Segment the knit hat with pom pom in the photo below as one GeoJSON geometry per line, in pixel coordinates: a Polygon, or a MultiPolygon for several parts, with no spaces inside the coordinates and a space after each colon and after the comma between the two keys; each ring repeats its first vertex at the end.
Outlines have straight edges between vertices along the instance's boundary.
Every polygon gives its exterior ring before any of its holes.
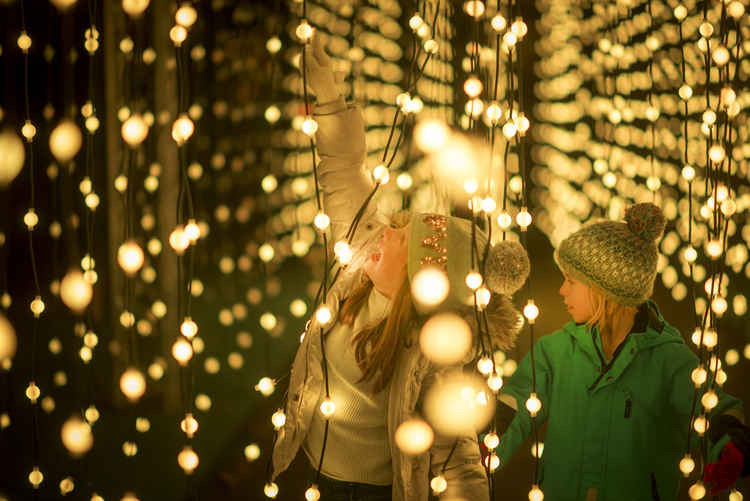
{"type": "MultiPolygon", "coordinates": [[[[408,277],[411,282],[417,272],[427,266],[434,266],[445,271],[449,284],[448,297],[439,305],[439,309],[459,309],[462,305],[469,306],[474,305],[473,292],[466,284],[466,275],[472,271],[479,271],[478,266],[472,266],[472,223],[466,219],[429,213],[419,213],[412,216],[410,226],[408,268],[408,277]]],[[[484,282],[492,292],[509,296],[521,288],[529,275],[530,265],[528,255],[522,245],[517,242],[503,241],[496,244],[489,249],[484,272],[484,282]]],[[[477,228],[474,233],[480,257],[485,248],[487,241],[486,233],[477,228]]]]}
{"type": "Polygon", "coordinates": [[[663,233],[666,221],[660,208],[650,203],[641,203],[629,207],[625,213],[625,222],[605,221],[586,225],[563,240],[555,251],[555,260],[562,271],[580,281],[603,291],[606,298],[623,305],[636,306],[648,300],[652,293],[657,271],[658,253],[656,243],[663,233]]]}

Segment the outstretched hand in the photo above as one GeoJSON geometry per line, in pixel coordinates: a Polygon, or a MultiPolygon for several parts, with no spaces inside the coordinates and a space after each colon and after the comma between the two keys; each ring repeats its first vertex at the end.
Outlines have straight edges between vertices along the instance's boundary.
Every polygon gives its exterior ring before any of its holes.
{"type": "Polygon", "coordinates": [[[326,52],[317,30],[313,34],[311,42],[305,45],[303,58],[307,74],[306,75],[308,85],[316,96],[319,103],[329,102],[336,100],[339,96],[336,86],[336,80],[334,75],[332,61],[326,52]]]}

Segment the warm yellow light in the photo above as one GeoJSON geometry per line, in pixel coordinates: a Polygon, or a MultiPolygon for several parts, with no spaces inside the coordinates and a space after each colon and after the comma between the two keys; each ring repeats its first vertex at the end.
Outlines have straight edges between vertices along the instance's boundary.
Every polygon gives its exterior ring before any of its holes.
{"type": "Polygon", "coordinates": [[[317,309],[315,314],[316,320],[319,324],[324,326],[330,322],[332,317],[332,312],[328,306],[324,305],[317,309]]]}
{"type": "Polygon", "coordinates": [[[274,482],[271,482],[264,485],[264,494],[269,498],[274,499],[278,495],[279,491],[278,485],[274,482]]]}
{"type": "Polygon", "coordinates": [[[190,28],[196,21],[198,15],[196,9],[192,5],[186,4],[180,7],[175,14],[175,21],[186,28],[190,28]]]}
{"type": "Polygon", "coordinates": [[[82,272],[75,270],[70,270],[63,278],[60,285],[60,295],[63,302],[70,309],[77,313],[82,312],[90,303],[93,296],[93,288],[91,284],[85,280],[82,272]]]}
{"type": "Polygon", "coordinates": [[[199,426],[198,421],[193,417],[192,413],[187,413],[180,423],[181,430],[185,433],[188,438],[192,438],[197,431],[199,426]]]}
{"type": "Polygon", "coordinates": [[[149,131],[149,126],[140,114],[133,114],[126,120],[121,127],[121,134],[124,140],[132,147],[137,147],[144,141],[149,131]]]}
{"type": "Polygon", "coordinates": [[[675,17],[678,21],[681,21],[685,19],[688,13],[687,9],[683,4],[679,4],[674,8],[673,13],[675,17]]]}
{"type": "Polygon", "coordinates": [[[301,23],[296,28],[295,32],[298,38],[304,43],[308,42],[311,38],[313,34],[313,29],[311,25],[304,18],[301,23]]]}
{"type": "Polygon", "coordinates": [[[0,157],[0,188],[9,185],[22,169],[25,159],[25,148],[21,139],[10,129],[5,129],[0,132],[0,149],[3,153],[0,157]]]}
{"type": "Polygon", "coordinates": [[[385,184],[389,181],[390,177],[389,170],[385,165],[379,163],[373,170],[373,177],[376,182],[380,184],[385,184]]]}
{"type": "Polygon", "coordinates": [[[494,30],[498,32],[505,30],[507,26],[507,21],[502,15],[498,14],[493,17],[491,21],[491,25],[494,30]]]}
{"type": "Polygon", "coordinates": [[[318,212],[314,218],[313,222],[316,228],[321,231],[325,231],[329,227],[330,223],[330,219],[328,215],[323,212],[318,212]]]}
{"type": "Polygon", "coordinates": [[[318,124],[316,120],[309,116],[307,116],[302,123],[301,128],[303,133],[311,137],[317,132],[318,128],[318,124]]]}
{"type": "Polygon", "coordinates": [[[416,302],[424,307],[431,308],[436,306],[443,302],[448,295],[450,289],[450,285],[445,271],[435,266],[425,266],[416,273],[412,279],[411,288],[413,296],[416,302]]]}
{"type": "Polygon", "coordinates": [[[434,433],[431,427],[423,420],[419,418],[411,418],[401,423],[398,427],[395,434],[395,441],[400,450],[408,455],[418,455],[428,450],[432,445],[434,438],[434,433]]]}
{"type": "Polygon", "coordinates": [[[696,172],[694,168],[690,165],[685,165],[682,170],[681,173],[684,179],[688,181],[692,181],[695,177],[696,172]]]}
{"type": "Polygon", "coordinates": [[[542,404],[536,394],[532,392],[529,397],[526,401],[525,406],[528,411],[532,417],[535,417],[542,407],[542,404]]]}
{"type": "Polygon", "coordinates": [[[693,424],[693,428],[699,435],[703,435],[709,428],[709,424],[708,420],[704,414],[695,418],[693,424]]]}
{"type": "Polygon", "coordinates": [[[692,87],[687,84],[684,84],[679,88],[678,93],[681,99],[686,101],[690,99],[693,95],[693,91],[692,87]]]}
{"type": "Polygon", "coordinates": [[[144,393],[146,389],[146,380],[142,373],[138,369],[131,367],[124,371],[120,378],[120,388],[123,394],[131,401],[138,401],[144,393]]]}
{"type": "Polygon", "coordinates": [[[24,223],[30,231],[34,229],[38,223],[39,219],[36,213],[34,208],[30,208],[25,214],[23,219],[24,223]]]}
{"type": "Polygon", "coordinates": [[[449,131],[445,122],[435,119],[427,119],[419,122],[416,126],[414,132],[415,141],[418,147],[427,153],[433,153],[444,147],[449,136],[449,131]]]}
{"type": "Polygon", "coordinates": [[[532,222],[532,216],[526,207],[522,207],[518,213],[516,217],[516,223],[518,224],[522,231],[525,231],[532,222]]]}
{"type": "Polygon", "coordinates": [[[712,162],[716,164],[721,163],[724,159],[726,155],[725,150],[720,144],[713,144],[709,149],[709,157],[712,162]]]}
{"type": "Polygon", "coordinates": [[[320,411],[322,415],[326,418],[330,418],[334,414],[336,407],[334,402],[327,396],[320,404],[320,411]]]}
{"type": "Polygon", "coordinates": [[[122,268],[125,273],[131,276],[135,275],[141,268],[144,262],[144,254],[142,248],[134,241],[132,240],[124,243],[119,247],[117,257],[119,266],[122,268]]]}
{"type": "Polygon", "coordinates": [[[439,365],[449,365],[457,363],[464,359],[472,345],[472,333],[468,324],[460,317],[451,313],[440,313],[429,318],[420,331],[419,338],[420,349],[427,359],[439,365]]]}
{"type": "Polygon", "coordinates": [[[712,53],[712,58],[715,64],[720,67],[724,65],[728,62],[730,58],[730,54],[728,50],[724,45],[719,45],[712,53]]]}
{"type": "Polygon", "coordinates": [[[276,384],[274,380],[268,377],[262,377],[259,381],[255,386],[255,390],[260,392],[264,396],[270,396],[275,390],[275,384],[276,384]]]}
{"type": "Polygon", "coordinates": [[[244,452],[245,456],[248,461],[254,461],[260,457],[261,452],[260,448],[257,444],[253,443],[245,447],[244,452]]]}
{"type": "Polygon", "coordinates": [[[494,363],[492,359],[486,356],[484,356],[477,361],[477,370],[485,376],[489,376],[493,372],[494,368],[494,363]]]}
{"type": "Polygon", "coordinates": [[[193,348],[190,342],[182,338],[178,338],[172,346],[172,354],[175,359],[180,365],[185,366],[192,359],[194,352],[193,348]]]}
{"type": "Polygon", "coordinates": [[[512,218],[510,214],[506,212],[502,212],[498,214],[497,221],[499,226],[502,231],[507,231],[510,227],[512,223],[512,218]]]}
{"type": "Polygon", "coordinates": [[[345,265],[350,263],[353,256],[353,252],[350,245],[345,241],[337,241],[334,247],[334,253],[341,263],[345,265]]]}
{"type": "Polygon", "coordinates": [[[313,484],[306,490],[304,495],[306,501],[317,501],[320,499],[321,495],[317,485],[313,484]]]}
{"type": "Polygon", "coordinates": [[[141,15],[149,5],[150,0],[122,0],[122,6],[124,11],[131,17],[135,18],[141,15]]]}
{"type": "Polygon", "coordinates": [[[464,83],[463,87],[464,91],[468,97],[472,99],[478,97],[482,93],[483,89],[483,85],[481,81],[475,76],[470,76],[464,83]]]}
{"type": "Polygon", "coordinates": [[[528,497],[529,501],[543,501],[544,497],[543,491],[541,489],[538,485],[533,485],[530,491],[529,492],[528,497]]]}
{"type": "Polygon", "coordinates": [[[483,441],[486,447],[491,450],[497,448],[500,442],[499,436],[495,432],[491,432],[486,434],[483,441]]]}
{"type": "Polygon", "coordinates": [[[178,146],[182,146],[187,141],[188,141],[194,132],[195,128],[193,121],[189,118],[187,114],[183,113],[177,118],[173,124],[171,132],[172,137],[178,146]]]}
{"type": "Polygon", "coordinates": [[[34,316],[37,318],[44,312],[46,307],[44,302],[39,295],[35,297],[30,304],[30,308],[34,316]]]}
{"type": "Polygon", "coordinates": [[[17,45],[24,53],[28,52],[29,48],[30,48],[32,43],[32,39],[28,35],[26,31],[22,31],[17,40],[17,45]]]}
{"type": "Polygon", "coordinates": [[[29,481],[36,490],[42,482],[44,477],[37,466],[34,467],[28,477],[29,481]]]}
{"type": "Polygon", "coordinates": [[[55,157],[61,164],[65,164],[74,158],[80,149],[82,144],[82,133],[72,120],[64,119],[53,130],[49,138],[49,143],[50,149],[55,157]]]}
{"type": "Polygon", "coordinates": [[[722,244],[721,240],[710,240],[706,245],[706,252],[708,256],[712,259],[716,259],[721,256],[722,252],[722,244]]]}
{"type": "Polygon", "coordinates": [[[437,52],[439,47],[437,42],[433,39],[429,39],[424,42],[423,47],[425,51],[429,54],[436,54],[437,52]]]}
{"type": "Polygon", "coordinates": [[[37,131],[35,126],[28,119],[22,127],[21,132],[27,142],[32,142],[35,136],[37,131]]]}
{"type": "Polygon", "coordinates": [[[186,474],[192,474],[197,467],[199,463],[199,458],[197,454],[190,446],[185,446],[178,455],[178,463],[180,467],[184,470],[186,474]]]}
{"type": "Polygon", "coordinates": [[[187,30],[184,26],[180,25],[175,25],[170,29],[169,34],[170,39],[176,47],[180,47],[186,39],[188,34],[187,30]]]}
{"type": "Polygon", "coordinates": [[[170,234],[169,239],[169,243],[173,250],[179,255],[183,254],[190,244],[190,240],[182,225],[178,225],[170,234]]]}
{"type": "Polygon", "coordinates": [[[279,38],[274,36],[267,40],[266,45],[266,49],[272,54],[276,54],[282,47],[282,43],[279,38]]]}
{"type": "Polygon", "coordinates": [[[278,409],[272,416],[271,420],[274,427],[277,430],[281,429],[285,425],[286,421],[286,416],[282,409],[278,409]]]}
{"type": "Polygon", "coordinates": [[[706,494],[706,489],[704,485],[701,481],[698,481],[692,485],[688,490],[688,494],[691,500],[698,500],[704,498],[706,494]]]}
{"type": "Polygon", "coordinates": [[[419,14],[414,14],[409,20],[409,25],[411,29],[415,31],[419,29],[424,23],[424,21],[419,14]]]}
{"type": "Polygon", "coordinates": [[[431,479],[430,484],[432,490],[436,495],[441,493],[445,491],[447,487],[447,481],[443,475],[437,475],[431,479]]]}
{"type": "Polygon", "coordinates": [[[198,332],[198,327],[197,322],[193,321],[191,317],[185,317],[180,327],[180,332],[188,339],[192,339],[198,332]]]}
{"type": "Polygon", "coordinates": [[[93,445],[93,436],[90,425],[77,416],[74,416],[65,421],[61,429],[61,438],[64,445],[71,455],[76,456],[80,456],[88,452],[93,445]]]}
{"type": "Polygon", "coordinates": [[[718,403],[718,396],[715,391],[710,390],[702,395],[701,402],[705,409],[707,413],[708,412],[715,408],[718,403]]]}
{"type": "Polygon", "coordinates": [[[12,325],[3,314],[0,313],[0,362],[11,359],[15,356],[17,348],[17,336],[12,325]]]}

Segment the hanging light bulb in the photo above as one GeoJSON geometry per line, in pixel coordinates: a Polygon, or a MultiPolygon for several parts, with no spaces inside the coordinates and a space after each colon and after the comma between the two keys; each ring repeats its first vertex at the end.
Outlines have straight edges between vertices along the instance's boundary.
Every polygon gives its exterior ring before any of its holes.
{"type": "Polygon", "coordinates": [[[93,447],[93,436],[90,425],[77,416],[74,416],[65,421],[61,429],[61,438],[64,445],[71,455],[78,457],[88,452],[93,447]]]}
{"type": "Polygon", "coordinates": [[[131,401],[137,401],[144,393],[146,389],[146,383],[145,378],[139,370],[133,367],[129,367],[120,377],[120,388],[123,394],[131,401]]]}
{"type": "Polygon", "coordinates": [[[189,446],[185,446],[178,455],[178,463],[180,467],[184,470],[187,475],[192,474],[197,467],[199,463],[199,458],[193,449],[189,446]]]}
{"type": "Polygon", "coordinates": [[[125,273],[131,276],[135,275],[141,268],[144,262],[144,253],[140,246],[135,241],[131,240],[124,243],[119,247],[117,257],[119,266],[122,268],[125,273]]]}
{"type": "Polygon", "coordinates": [[[184,4],[176,11],[175,16],[175,21],[186,28],[190,28],[197,20],[198,15],[196,9],[192,5],[188,4],[184,4]]]}
{"type": "Polygon", "coordinates": [[[75,270],[70,270],[63,278],[60,285],[60,295],[63,302],[70,309],[77,313],[82,312],[90,303],[93,296],[93,289],[90,283],[86,281],[82,272],[75,270]]]}
{"type": "Polygon", "coordinates": [[[536,394],[532,392],[529,397],[526,401],[525,405],[531,416],[535,417],[542,407],[542,404],[536,394]]]}
{"type": "Polygon", "coordinates": [[[63,119],[55,128],[50,135],[49,140],[50,149],[53,154],[59,163],[65,164],[74,158],[80,149],[82,144],[82,133],[72,120],[63,119]]]}
{"type": "Polygon", "coordinates": [[[194,132],[195,127],[193,122],[186,113],[182,113],[173,124],[171,132],[172,137],[178,146],[182,146],[186,142],[187,142],[194,132]]]}

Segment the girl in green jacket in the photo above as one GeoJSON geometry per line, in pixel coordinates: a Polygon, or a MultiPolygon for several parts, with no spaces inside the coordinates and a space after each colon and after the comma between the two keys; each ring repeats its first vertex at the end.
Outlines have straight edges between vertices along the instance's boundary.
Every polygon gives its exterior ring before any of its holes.
{"type": "MultiPolygon", "coordinates": [[[[532,431],[532,418],[525,405],[534,385],[541,407],[536,415],[537,425],[548,423],[538,480],[546,501],[674,500],[678,496],[681,459],[685,456],[696,387],[690,378],[700,362],[676,329],[667,324],[650,298],[656,275],[657,243],[666,222],[659,208],[652,204],[637,204],[626,211],[625,222],[608,221],[587,225],[561,242],[554,257],[565,278],[560,291],[572,320],[557,332],[541,338],[533,348],[534,364],[528,354],[500,394],[509,426],[501,438],[499,457],[504,465],[532,431]]],[[[748,430],[742,423],[741,403],[713,384],[714,407],[702,409],[699,401],[695,413],[708,420],[709,458],[714,461],[706,466],[704,481],[711,494],[730,487],[739,476],[749,472],[743,457],[748,448],[748,430]]]]}

